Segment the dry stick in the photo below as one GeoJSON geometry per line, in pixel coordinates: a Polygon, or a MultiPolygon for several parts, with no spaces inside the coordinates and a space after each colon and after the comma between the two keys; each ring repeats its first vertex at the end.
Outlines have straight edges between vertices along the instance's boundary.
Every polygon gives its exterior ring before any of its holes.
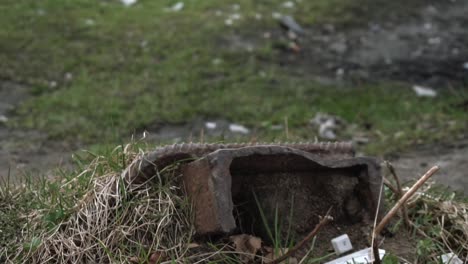
{"type": "Polygon", "coordinates": [[[326,214],[310,233],[300,242],[286,253],[285,254],[270,262],[266,262],[269,264],[278,264],[287,259],[300,249],[314,237],[315,237],[318,232],[321,228],[323,226],[332,220],[334,219],[329,215],[332,208],[330,208],[327,212],[326,214]]]}
{"type": "Polygon", "coordinates": [[[374,237],[377,236],[388,223],[390,220],[397,212],[400,208],[418,189],[436,172],[440,169],[439,166],[434,166],[423,175],[397,202],[392,209],[388,212],[377,226],[374,231],[374,237]]]}
{"type": "Polygon", "coordinates": [[[385,186],[387,186],[394,194],[398,195],[398,189],[392,185],[388,179],[384,178],[384,182],[385,186]]]}
{"type": "MultiPolygon", "coordinates": [[[[398,191],[398,199],[401,199],[403,195],[403,192],[400,181],[392,164],[387,161],[385,163],[390,172],[390,173],[393,177],[396,183],[398,191]]],[[[405,225],[409,230],[410,225],[410,221],[408,215],[406,204],[404,203],[402,206],[402,212],[404,220],[405,225]]]]}

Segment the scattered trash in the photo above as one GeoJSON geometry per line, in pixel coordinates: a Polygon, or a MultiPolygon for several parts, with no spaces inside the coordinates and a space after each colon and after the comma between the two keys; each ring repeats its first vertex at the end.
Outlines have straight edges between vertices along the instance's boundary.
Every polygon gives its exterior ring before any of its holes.
{"type": "Polygon", "coordinates": [[[344,77],[345,71],[343,68],[338,68],[335,73],[336,75],[336,76],[341,78],[343,75],[344,77]]]}
{"type": "Polygon", "coordinates": [[[425,23],[423,27],[424,27],[425,30],[431,30],[432,28],[432,24],[430,23],[425,23]]]}
{"type": "Polygon", "coordinates": [[[435,97],[437,94],[438,93],[434,90],[430,88],[417,85],[414,85],[413,88],[417,95],[421,97],[435,97]]]}
{"type": "Polygon", "coordinates": [[[206,128],[209,129],[216,129],[217,125],[217,123],[215,122],[206,122],[205,125],[206,128]]]}
{"type": "Polygon", "coordinates": [[[0,125],[1,123],[5,123],[9,120],[8,119],[6,116],[2,115],[0,115],[0,125]]]}
{"type": "Polygon", "coordinates": [[[290,1],[287,1],[285,2],[281,5],[285,8],[294,8],[295,5],[294,2],[290,1]]]}
{"type": "Polygon", "coordinates": [[[466,62],[463,64],[463,68],[466,70],[468,70],[468,62],[466,62]]]}
{"type": "Polygon", "coordinates": [[[240,10],[240,5],[238,4],[233,4],[232,7],[232,9],[236,11],[239,10],[240,10]]]}
{"type": "Polygon", "coordinates": [[[462,260],[458,258],[458,256],[456,254],[452,253],[448,253],[440,256],[440,258],[443,264],[463,264],[462,260]]]}
{"type": "MultiPolygon", "coordinates": [[[[374,258],[372,248],[367,248],[362,250],[361,250],[345,256],[326,263],[324,264],[346,264],[350,263],[357,264],[363,264],[372,263],[374,262],[374,258]]],[[[385,255],[385,250],[381,249],[379,249],[380,260],[381,258],[382,260],[385,255]]]]}
{"type": "Polygon", "coordinates": [[[121,0],[122,3],[126,6],[130,6],[136,3],[138,1],[136,0],[121,0]]]}
{"type": "Polygon", "coordinates": [[[95,25],[95,21],[92,19],[86,19],[85,21],[85,25],[90,26],[94,26],[95,25]]]}
{"type": "Polygon", "coordinates": [[[220,65],[222,63],[222,59],[218,58],[216,58],[212,60],[212,64],[215,65],[220,65]]]}
{"type": "Polygon", "coordinates": [[[53,88],[57,87],[58,83],[55,81],[50,81],[49,84],[50,87],[53,88]]]}
{"type": "Polygon", "coordinates": [[[233,13],[235,14],[231,14],[230,17],[230,18],[234,20],[238,20],[241,19],[241,15],[238,13],[233,13]]]}
{"type": "Polygon", "coordinates": [[[439,45],[442,41],[443,40],[439,37],[433,37],[428,39],[428,44],[433,45],[439,45]]]}
{"type": "Polygon", "coordinates": [[[261,20],[263,18],[262,14],[258,13],[257,12],[254,16],[256,20],[261,20]]]}
{"type": "Polygon", "coordinates": [[[338,255],[340,255],[349,251],[353,249],[351,242],[347,234],[344,234],[340,236],[332,239],[331,242],[335,252],[338,255]]]}
{"type": "Polygon", "coordinates": [[[170,9],[172,11],[176,12],[181,11],[184,7],[184,3],[182,2],[178,2],[174,4],[170,9]]]}
{"type": "Polygon", "coordinates": [[[287,30],[290,30],[298,34],[303,34],[304,32],[303,28],[297,23],[293,17],[289,16],[281,16],[280,21],[280,25],[287,30]]]}
{"type": "Polygon", "coordinates": [[[281,19],[282,15],[282,14],[277,12],[273,12],[272,14],[272,18],[277,19],[281,19]]]}
{"type": "Polygon", "coordinates": [[[234,25],[233,24],[235,20],[240,20],[242,18],[241,14],[237,13],[234,13],[230,15],[229,16],[226,20],[225,18],[225,24],[228,26],[234,25]]]}
{"type": "Polygon", "coordinates": [[[223,12],[220,10],[216,10],[215,12],[215,16],[219,16],[218,17],[223,15],[223,12]]]}
{"type": "Polygon", "coordinates": [[[319,136],[322,138],[330,140],[335,140],[337,137],[336,132],[338,129],[342,129],[344,127],[345,123],[341,118],[327,114],[318,112],[316,115],[310,122],[313,125],[318,127],[319,136]]]}
{"type": "Polygon", "coordinates": [[[229,18],[225,20],[225,25],[230,26],[233,24],[233,20],[229,18]]]}
{"type": "Polygon", "coordinates": [[[244,134],[248,134],[250,131],[249,129],[241,125],[237,124],[230,124],[229,127],[229,129],[231,132],[244,134]]]}
{"type": "Polygon", "coordinates": [[[73,78],[73,74],[69,72],[66,72],[64,77],[65,81],[71,81],[73,78]]]}

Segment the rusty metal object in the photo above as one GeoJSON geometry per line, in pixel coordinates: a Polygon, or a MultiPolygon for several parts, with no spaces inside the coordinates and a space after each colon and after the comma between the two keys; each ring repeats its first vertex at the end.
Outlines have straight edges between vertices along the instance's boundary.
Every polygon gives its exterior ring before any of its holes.
{"type": "MultiPolygon", "coordinates": [[[[366,215],[374,215],[376,211],[381,181],[380,168],[373,158],[356,158],[352,157],[332,158],[282,146],[254,146],[237,149],[221,149],[213,152],[197,160],[184,165],[182,171],[185,188],[194,206],[197,233],[202,234],[229,233],[238,228],[234,214],[234,201],[247,202],[242,198],[250,197],[250,211],[259,212],[254,209],[257,205],[252,201],[249,187],[257,188],[257,196],[266,201],[266,207],[277,202],[278,207],[287,207],[288,203],[285,199],[290,192],[297,192],[303,204],[296,204],[295,210],[307,211],[307,215],[311,214],[310,210],[314,210],[315,215],[325,212],[330,206],[334,207],[334,219],[346,219],[350,222],[363,222],[366,215]],[[267,196],[276,196],[271,198],[277,201],[269,201],[267,196]]],[[[310,219],[305,219],[304,223],[299,224],[305,233],[311,223],[307,223],[310,219]]],[[[269,210],[275,209],[270,206],[269,210]]]]}
{"type": "Polygon", "coordinates": [[[309,232],[318,221],[318,215],[323,215],[331,206],[336,225],[321,232],[321,239],[327,240],[346,232],[351,238],[365,243],[361,230],[367,227],[377,211],[382,215],[383,206],[377,209],[382,178],[379,163],[373,158],[355,157],[352,145],[348,143],[308,143],[299,144],[184,144],[165,147],[145,155],[131,164],[122,174],[129,183],[141,183],[154,176],[157,171],[174,162],[182,162],[177,173],[182,175],[180,183],[193,206],[196,231],[198,235],[225,234],[235,231],[259,235],[263,238],[267,237],[263,223],[260,219],[259,207],[263,209],[268,221],[275,218],[275,213],[279,212],[281,219],[290,217],[291,229],[298,237],[309,232]]]}

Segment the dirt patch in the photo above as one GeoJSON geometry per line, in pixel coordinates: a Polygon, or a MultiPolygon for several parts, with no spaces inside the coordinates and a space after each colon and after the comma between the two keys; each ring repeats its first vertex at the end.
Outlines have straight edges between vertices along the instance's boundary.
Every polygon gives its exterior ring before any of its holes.
{"type": "MultiPolygon", "coordinates": [[[[305,27],[305,36],[299,36],[297,42],[300,48],[300,52],[294,52],[277,43],[286,43],[292,41],[279,29],[272,30],[270,40],[273,47],[280,47],[279,54],[274,62],[284,67],[285,71],[300,75],[305,75],[324,83],[356,83],[382,81],[394,81],[429,86],[434,88],[459,87],[466,87],[468,83],[468,52],[465,48],[468,44],[468,33],[466,29],[468,22],[468,1],[440,1],[436,3],[428,3],[414,7],[411,13],[406,12],[394,13],[372,18],[364,26],[336,27],[331,24],[322,24],[305,27]]],[[[407,7],[403,3],[400,8],[407,7]]],[[[252,39],[244,42],[251,43],[252,39]]],[[[240,42],[238,37],[235,43],[240,42]]],[[[371,13],[372,9],[366,12],[371,13]]]]}
{"type": "Polygon", "coordinates": [[[70,167],[71,153],[73,148],[67,143],[50,141],[45,133],[32,130],[24,130],[14,129],[6,126],[6,122],[18,104],[30,96],[30,87],[16,83],[0,81],[0,116],[5,121],[0,123],[0,179],[5,179],[10,175],[10,180],[14,181],[27,174],[37,173],[38,174],[45,174],[52,169],[70,167]]]}
{"type": "Polygon", "coordinates": [[[390,158],[391,162],[393,163],[399,176],[406,181],[414,180],[418,178],[431,167],[438,164],[442,169],[432,178],[439,184],[448,186],[452,189],[468,194],[468,140],[463,140],[465,141],[447,145],[434,145],[422,146],[405,153],[401,153],[390,158]]]}

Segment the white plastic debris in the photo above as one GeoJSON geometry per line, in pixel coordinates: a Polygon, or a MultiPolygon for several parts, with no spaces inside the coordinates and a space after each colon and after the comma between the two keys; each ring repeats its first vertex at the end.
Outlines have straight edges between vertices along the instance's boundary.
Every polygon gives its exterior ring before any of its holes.
{"type": "Polygon", "coordinates": [[[206,122],[205,125],[206,128],[209,129],[216,129],[217,125],[217,123],[215,122],[206,122]]]}
{"type": "Polygon", "coordinates": [[[344,234],[340,236],[332,239],[331,242],[335,252],[338,255],[340,255],[349,251],[353,249],[351,242],[347,234],[344,234]]]}
{"type": "Polygon", "coordinates": [[[272,14],[272,18],[276,19],[280,19],[282,16],[282,14],[278,12],[273,12],[272,14]]]}
{"type": "Polygon", "coordinates": [[[232,9],[236,11],[240,9],[240,5],[238,4],[233,4],[232,7],[232,9]]]}
{"type": "Polygon", "coordinates": [[[463,68],[466,70],[468,70],[468,62],[466,62],[463,64],[463,68]]]}
{"type": "Polygon", "coordinates": [[[6,116],[2,115],[0,115],[0,123],[5,123],[9,120],[8,119],[6,116]]]}
{"type": "Polygon", "coordinates": [[[225,20],[225,25],[230,26],[233,24],[233,20],[229,18],[225,20]]]}
{"type": "MultiPolygon", "coordinates": [[[[373,252],[371,248],[368,248],[361,250],[345,256],[325,263],[326,264],[362,264],[373,263],[374,259],[373,252]]],[[[379,249],[379,254],[381,260],[385,255],[385,250],[381,249],[379,249]]]]}
{"type": "Polygon", "coordinates": [[[136,0],[121,0],[122,3],[126,6],[130,6],[136,3],[138,1],[136,0]]]}
{"type": "Polygon", "coordinates": [[[182,2],[178,2],[174,4],[171,8],[172,11],[176,12],[181,11],[184,7],[184,3],[182,2]]]}
{"type": "Polygon", "coordinates": [[[463,264],[462,260],[458,258],[458,256],[456,254],[452,253],[448,253],[440,256],[440,258],[443,264],[463,264]]]}
{"type": "Polygon", "coordinates": [[[286,8],[294,8],[295,5],[293,1],[287,1],[283,3],[282,6],[286,8]]]}
{"type": "Polygon", "coordinates": [[[319,136],[324,139],[333,140],[337,138],[336,132],[338,129],[342,129],[345,125],[345,123],[341,118],[324,113],[320,113],[315,114],[317,115],[309,122],[316,127],[318,127],[319,136]]]}
{"type": "Polygon", "coordinates": [[[86,19],[85,21],[85,25],[90,26],[94,26],[95,25],[95,21],[92,19],[86,19]]]}
{"type": "Polygon", "coordinates": [[[441,44],[442,40],[440,37],[433,37],[428,39],[428,44],[433,45],[437,45],[441,44]]]}
{"type": "Polygon", "coordinates": [[[232,132],[236,133],[247,134],[251,131],[250,130],[244,126],[237,124],[230,124],[229,126],[229,130],[232,132]]]}
{"type": "Polygon", "coordinates": [[[418,96],[423,97],[435,97],[437,94],[438,93],[434,90],[430,88],[417,85],[415,85],[414,84],[413,89],[418,96]]]}

